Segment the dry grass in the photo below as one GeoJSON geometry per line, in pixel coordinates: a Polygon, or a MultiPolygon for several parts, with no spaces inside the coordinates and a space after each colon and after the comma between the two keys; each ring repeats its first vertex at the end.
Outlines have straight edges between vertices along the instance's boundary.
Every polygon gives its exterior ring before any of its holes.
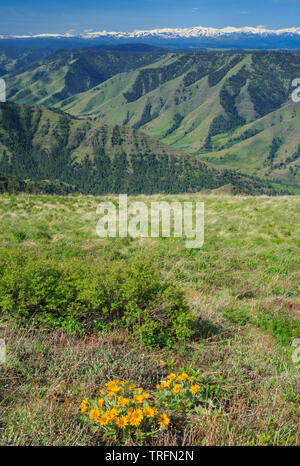
{"type": "Polygon", "coordinates": [[[117,378],[130,380],[149,390],[172,369],[192,367],[202,374],[204,384],[215,404],[202,415],[190,415],[185,424],[175,424],[169,432],[157,439],[153,439],[154,445],[299,445],[299,404],[285,396],[295,396],[299,380],[298,373],[289,367],[271,338],[249,327],[229,338],[223,339],[211,338],[201,345],[193,343],[182,356],[171,350],[157,350],[152,353],[128,342],[127,334],[116,333],[79,339],[59,331],[49,333],[34,329],[21,329],[10,326],[5,329],[5,337],[8,342],[8,364],[1,369],[1,400],[0,404],[2,424],[2,445],[95,445],[103,443],[101,435],[95,436],[82,421],[78,408],[81,401],[86,395],[95,396],[99,387],[109,380],[117,378]],[[286,365],[285,370],[279,369],[281,365],[286,365]]]}

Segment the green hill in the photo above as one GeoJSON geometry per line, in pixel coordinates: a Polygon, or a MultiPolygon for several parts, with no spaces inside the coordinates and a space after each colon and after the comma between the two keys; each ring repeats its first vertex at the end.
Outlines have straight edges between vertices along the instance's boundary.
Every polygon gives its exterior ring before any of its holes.
{"type": "Polygon", "coordinates": [[[298,129],[300,106],[291,101],[291,81],[300,75],[300,52],[172,52],[154,51],[148,52],[83,50],[79,51],[58,52],[45,60],[33,65],[22,73],[7,77],[10,98],[14,101],[28,103],[40,103],[57,107],[73,115],[111,125],[127,125],[136,129],[141,129],[151,136],[177,149],[199,156],[213,166],[240,170],[245,173],[279,181],[294,187],[300,187],[300,167],[299,156],[300,133],[298,129]]]}
{"type": "Polygon", "coordinates": [[[103,82],[122,71],[127,72],[154,62],[163,54],[159,49],[149,47],[149,51],[141,50],[108,50],[95,48],[83,50],[58,51],[45,59],[36,62],[21,71],[22,72],[6,76],[8,91],[8,98],[21,103],[53,105],[69,97],[85,91],[103,82]]]}
{"type": "Polygon", "coordinates": [[[27,66],[29,66],[36,61],[44,59],[48,56],[53,52],[50,48],[46,47],[34,47],[32,48],[13,45],[4,45],[3,41],[1,41],[0,50],[0,77],[8,73],[13,73],[17,72],[27,66]]]}
{"type": "Polygon", "coordinates": [[[109,193],[148,194],[162,192],[168,193],[197,192],[203,189],[215,189],[231,183],[233,193],[261,193],[274,194],[288,191],[275,188],[268,182],[228,170],[218,170],[210,167],[197,157],[189,156],[158,141],[133,128],[100,124],[96,122],[77,119],[57,110],[51,110],[42,106],[30,106],[8,102],[0,104],[0,174],[14,176],[22,180],[62,182],[76,187],[79,192],[95,194],[109,193]]]}

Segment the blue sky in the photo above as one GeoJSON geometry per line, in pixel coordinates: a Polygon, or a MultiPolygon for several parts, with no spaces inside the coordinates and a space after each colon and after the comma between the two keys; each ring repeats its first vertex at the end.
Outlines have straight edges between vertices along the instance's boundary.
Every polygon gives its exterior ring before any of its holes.
{"type": "Polygon", "coordinates": [[[81,32],[88,29],[95,30],[115,30],[130,31],[134,29],[145,29],[167,27],[186,27],[197,26],[224,27],[229,25],[238,27],[263,25],[269,28],[300,27],[300,0],[254,0],[250,1],[240,0],[50,0],[0,0],[0,34],[53,33],[61,33],[71,30],[81,32]]]}

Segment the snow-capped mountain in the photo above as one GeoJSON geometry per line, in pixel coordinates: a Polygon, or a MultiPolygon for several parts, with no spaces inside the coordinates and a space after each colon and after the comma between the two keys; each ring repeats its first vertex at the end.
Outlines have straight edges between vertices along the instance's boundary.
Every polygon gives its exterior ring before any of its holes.
{"type": "Polygon", "coordinates": [[[141,38],[158,37],[168,39],[176,39],[180,38],[184,39],[208,37],[213,38],[225,36],[229,36],[234,34],[245,35],[258,35],[262,36],[275,35],[275,36],[296,34],[300,36],[300,28],[292,28],[276,30],[269,30],[262,27],[246,27],[242,28],[228,27],[220,29],[198,26],[200,27],[186,28],[170,28],[147,30],[135,30],[132,32],[110,32],[106,31],[94,32],[86,32],[80,36],[82,37],[89,38],[94,38],[106,36],[110,36],[120,38],[141,38]]]}
{"type": "Polygon", "coordinates": [[[0,38],[48,38],[52,37],[55,38],[64,37],[73,38],[77,37],[80,38],[91,39],[105,37],[133,39],[157,37],[168,39],[176,39],[180,38],[184,39],[195,38],[201,38],[206,37],[213,38],[238,34],[239,35],[273,36],[294,35],[300,35],[300,28],[295,27],[275,30],[267,29],[262,26],[254,27],[244,27],[240,28],[227,26],[229,27],[217,29],[217,28],[197,26],[198,27],[186,28],[167,28],[147,30],[135,30],[131,32],[126,32],[108,31],[104,30],[96,32],[90,31],[86,31],[82,33],[70,32],[61,34],[57,33],[56,34],[50,33],[23,35],[0,36],[0,38]]]}
{"type": "Polygon", "coordinates": [[[252,27],[233,27],[217,28],[197,26],[190,28],[169,28],[146,30],[135,30],[131,32],[107,31],[108,30],[96,31],[87,30],[80,33],[74,31],[70,31],[65,33],[49,33],[22,35],[0,36],[0,39],[68,39],[90,41],[97,43],[104,43],[131,41],[138,41],[162,45],[171,44],[186,46],[220,47],[255,48],[300,48],[300,27],[296,27],[281,29],[268,29],[262,26],[252,27]]]}

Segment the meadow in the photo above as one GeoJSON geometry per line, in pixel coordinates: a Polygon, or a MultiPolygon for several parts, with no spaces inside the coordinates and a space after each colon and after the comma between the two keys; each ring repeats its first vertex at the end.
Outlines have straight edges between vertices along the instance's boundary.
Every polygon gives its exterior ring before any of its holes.
{"type": "Polygon", "coordinates": [[[201,249],[186,249],[184,240],[179,238],[101,239],[96,235],[96,207],[102,199],[117,201],[115,196],[94,196],[0,195],[0,338],[5,338],[7,345],[7,363],[0,366],[0,445],[246,445],[299,445],[300,387],[300,368],[292,359],[292,340],[300,335],[300,264],[299,246],[300,196],[260,197],[201,194],[134,196],[129,200],[196,200],[205,202],[205,242],[201,249]],[[156,433],[149,426],[148,436],[128,434],[124,439],[118,431],[108,431],[87,421],[80,411],[81,400],[98,398],[100,389],[113,381],[128,381],[153,395],[155,388],[171,374],[189,374],[197,384],[198,396],[184,407],[163,401],[170,424],[156,433]]]}

